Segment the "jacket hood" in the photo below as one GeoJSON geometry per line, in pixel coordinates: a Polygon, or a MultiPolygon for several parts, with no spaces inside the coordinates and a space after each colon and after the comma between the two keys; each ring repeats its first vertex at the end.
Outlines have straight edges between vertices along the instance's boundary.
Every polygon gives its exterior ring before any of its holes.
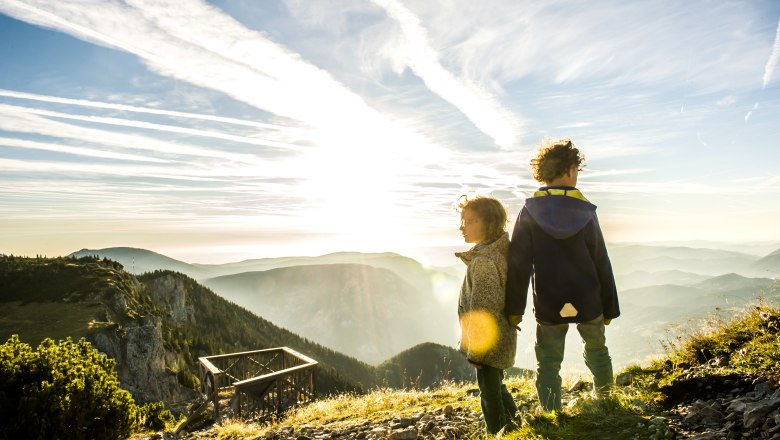
{"type": "Polygon", "coordinates": [[[467,265],[475,258],[478,256],[482,256],[487,257],[494,261],[497,265],[505,264],[505,258],[508,252],[509,246],[509,242],[508,233],[505,233],[493,242],[477,244],[469,250],[464,252],[455,253],[455,256],[459,258],[467,265]]]}
{"type": "Polygon", "coordinates": [[[584,228],[595,216],[596,206],[591,203],[574,187],[542,187],[535,193],[534,197],[526,199],[525,207],[530,215],[543,231],[557,239],[565,239],[574,235],[584,228]]]}

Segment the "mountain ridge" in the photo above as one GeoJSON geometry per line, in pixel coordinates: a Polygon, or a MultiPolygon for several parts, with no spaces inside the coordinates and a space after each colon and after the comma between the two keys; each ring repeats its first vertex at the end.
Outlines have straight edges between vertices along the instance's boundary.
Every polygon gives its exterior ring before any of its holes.
{"type": "Polygon", "coordinates": [[[282,328],[221,297],[184,274],[165,270],[146,273],[137,277],[125,271],[119,263],[94,257],[25,258],[21,257],[0,257],[0,282],[4,287],[0,293],[0,309],[11,314],[0,313],[0,338],[19,333],[22,340],[30,340],[31,329],[41,330],[38,341],[44,338],[86,337],[98,349],[116,360],[121,383],[140,401],[161,400],[170,403],[193,398],[192,389],[197,383],[197,357],[275,347],[288,346],[318,361],[318,393],[325,395],[335,392],[362,392],[379,384],[376,368],[282,328]],[[59,334],[45,333],[58,311],[61,320],[71,316],[77,321],[72,326],[59,328],[59,334]],[[54,311],[52,315],[35,313],[48,304],[54,311]],[[74,307],[83,313],[62,316],[62,311],[74,307]],[[26,312],[25,323],[13,318],[26,312]]]}

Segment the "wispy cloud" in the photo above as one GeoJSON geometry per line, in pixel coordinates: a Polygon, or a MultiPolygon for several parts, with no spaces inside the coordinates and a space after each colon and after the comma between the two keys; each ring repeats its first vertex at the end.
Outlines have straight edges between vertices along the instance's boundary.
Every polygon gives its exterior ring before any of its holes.
{"type": "Polygon", "coordinates": [[[233,153],[184,144],[173,141],[165,141],[154,137],[103,130],[74,125],[52,120],[35,114],[37,110],[24,107],[0,104],[0,130],[15,133],[22,133],[39,135],[60,139],[67,139],[89,145],[99,145],[106,147],[127,150],[141,150],[152,151],[158,155],[172,155],[176,157],[195,157],[219,159],[244,163],[255,164],[259,162],[255,156],[246,154],[233,153]]]}
{"type": "Polygon", "coordinates": [[[51,96],[0,89],[0,96],[10,98],[69,105],[111,110],[115,110],[165,116],[170,116],[178,118],[210,121],[264,129],[283,130],[295,130],[295,128],[274,124],[263,123],[259,122],[227,117],[187,112],[174,111],[145,107],[141,107],[115,103],[99,102],[81,99],[74,99],[51,96]]]}
{"type": "Polygon", "coordinates": [[[186,127],[117,118],[86,115],[77,115],[40,109],[16,107],[16,110],[39,115],[62,119],[69,119],[100,124],[113,125],[132,128],[136,128],[203,137],[228,141],[255,145],[277,149],[299,151],[303,151],[306,149],[300,146],[271,140],[255,138],[230,134],[214,131],[203,130],[186,127]]]}
{"type": "Polygon", "coordinates": [[[378,5],[384,8],[390,16],[399,23],[402,35],[401,42],[398,48],[402,60],[417,75],[423,80],[429,89],[451,103],[467,116],[478,128],[492,138],[498,146],[507,147],[515,146],[519,128],[519,122],[508,109],[504,108],[486,88],[458,77],[443,67],[440,61],[441,56],[430,44],[426,30],[415,15],[398,0],[372,0],[378,5]]]}
{"type": "Polygon", "coordinates": [[[576,123],[561,125],[555,128],[560,129],[579,128],[588,127],[592,125],[592,123],[588,122],[576,122],[576,123]]]}
{"type": "Polygon", "coordinates": [[[754,111],[755,111],[759,108],[759,104],[757,101],[749,111],[748,111],[744,117],[744,122],[747,123],[751,117],[754,111]]]}
{"type": "Polygon", "coordinates": [[[765,67],[763,78],[763,86],[766,87],[772,79],[774,72],[780,58],[780,23],[779,21],[774,42],[771,53],[765,67]]]}
{"type": "Polygon", "coordinates": [[[0,145],[8,147],[41,150],[96,158],[113,159],[125,161],[151,162],[160,163],[169,163],[172,161],[149,157],[120,153],[103,151],[85,148],[68,146],[56,144],[23,140],[10,138],[0,137],[0,145]]]}
{"type": "Polygon", "coordinates": [[[198,0],[156,2],[140,0],[129,1],[127,5],[94,1],[77,4],[32,0],[25,4],[5,1],[0,3],[0,10],[18,18],[57,29],[100,44],[118,48],[138,56],[153,69],[162,74],[225,93],[234,98],[271,113],[301,121],[313,128],[352,143],[375,138],[377,133],[385,133],[394,141],[404,136],[412,151],[428,147],[425,139],[389,121],[369,106],[357,95],[335,80],[326,72],[306,62],[298,55],[275,43],[259,32],[249,29],[218,9],[198,0]]]}
{"type": "Polygon", "coordinates": [[[512,0],[498,0],[487,3],[468,0],[455,0],[444,2],[409,1],[410,7],[424,21],[434,46],[446,48],[444,56],[470,77],[505,84],[527,78],[541,83],[580,84],[595,81],[626,85],[646,84],[669,87],[688,81],[697,88],[720,90],[724,83],[749,88],[757,60],[766,60],[761,48],[764,35],[748,25],[762,19],[762,10],[743,3],[731,3],[710,7],[706,1],[693,0],[682,5],[671,0],[650,3],[613,0],[601,1],[598,6],[568,1],[548,1],[531,4],[512,0]]]}

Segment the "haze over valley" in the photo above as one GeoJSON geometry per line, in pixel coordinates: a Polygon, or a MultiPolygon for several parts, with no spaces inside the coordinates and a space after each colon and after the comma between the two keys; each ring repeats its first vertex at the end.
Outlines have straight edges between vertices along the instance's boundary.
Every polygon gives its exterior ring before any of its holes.
{"type": "MultiPolygon", "coordinates": [[[[142,249],[108,248],[97,250],[80,250],[74,256],[96,255],[120,262],[126,270],[141,273],[158,269],[179,271],[195,278],[221,296],[297,334],[370,364],[377,364],[403,350],[425,341],[453,347],[457,340],[456,302],[465,267],[452,256],[454,265],[447,267],[427,267],[410,258],[392,253],[373,254],[345,252],[313,257],[264,258],[217,265],[189,264],[142,249]]],[[[607,329],[608,344],[617,369],[662,352],[660,340],[671,338],[688,325],[698,325],[701,319],[713,314],[727,317],[735,310],[760,300],[774,303],[780,300],[780,287],[775,279],[780,275],[780,250],[761,255],[720,249],[643,244],[639,245],[610,245],[609,250],[617,281],[622,313],[607,329]]],[[[521,327],[516,367],[533,369],[535,365],[533,350],[535,328],[529,292],[529,305],[521,327]]],[[[580,356],[581,346],[576,330],[572,328],[567,339],[567,352],[564,368],[571,374],[582,374],[586,371],[580,356]]]]}

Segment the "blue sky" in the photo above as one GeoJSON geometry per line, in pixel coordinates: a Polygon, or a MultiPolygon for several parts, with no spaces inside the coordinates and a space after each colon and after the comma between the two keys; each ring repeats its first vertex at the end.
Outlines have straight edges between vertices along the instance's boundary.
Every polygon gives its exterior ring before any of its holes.
{"type": "Polygon", "coordinates": [[[503,199],[513,218],[534,187],[527,160],[544,137],[571,137],[588,161],[578,185],[597,206],[608,242],[711,240],[741,242],[780,240],[776,219],[780,218],[780,70],[780,3],[773,1],[592,1],[528,1],[336,0],[308,1],[84,0],[76,1],[0,0],[0,253],[60,255],[85,247],[142,246],[188,261],[213,262],[279,255],[313,255],[342,250],[395,251],[422,258],[428,248],[461,245],[453,203],[463,192],[491,193],[503,199]]]}

